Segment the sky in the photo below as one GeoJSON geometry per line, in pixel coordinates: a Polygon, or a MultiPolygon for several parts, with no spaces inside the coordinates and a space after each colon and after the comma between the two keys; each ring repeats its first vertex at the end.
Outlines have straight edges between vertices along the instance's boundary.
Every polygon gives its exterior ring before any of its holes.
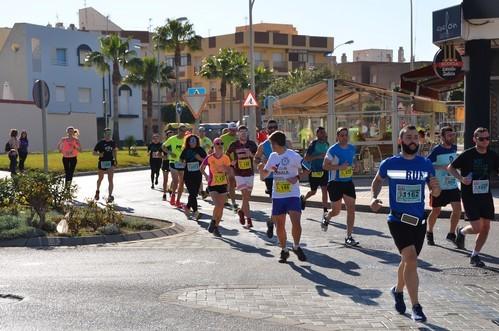
{"type": "MultiPolygon", "coordinates": [[[[253,22],[280,23],[293,24],[297,29],[299,34],[334,37],[336,45],[349,40],[354,40],[353,45],[345,45],[338,48],[335,55],[339,56],[345,52],[350,62],[353,50],[373,48],[385,48],[394,50],[394,59],[397,59],[397,50],[402,45],[405,50],[405,58],[409,61],[410,47],[410,0],[255,0],[253,12],[253,22]]],[[[62,22],[67,27],[71,22],[78,26],[78,9],[90,6],[105,15],[109,15],[111,20],[125,30],[146,30],[154,28],[165,23],[166,18],[186,17],[192,22],[197,33],[204,37],[233,33],[236,26],[247,24],[249,15],[248,4],[249,0],[185,0],[181,1],[163,0],[142,0],[138,1],[122,0],[52,0],[48,1],[22,0],[15,0],[4,6],[0,20],[0,27],[12,27],[14,23],[20,22],[44,25],[62,22]]],[[[414,22],[414,51],[416,60],[432,60],[437,48],[432,45],[432,11],[460,4],[462,0],[413,0],[414,22]]]]}

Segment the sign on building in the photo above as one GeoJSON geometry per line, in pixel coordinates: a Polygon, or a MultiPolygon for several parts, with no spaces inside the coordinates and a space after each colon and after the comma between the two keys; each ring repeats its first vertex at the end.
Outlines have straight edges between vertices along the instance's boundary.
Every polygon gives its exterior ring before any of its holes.
{"type": "Polygon", "coordinates": [[[460,38],[462,29],[461,28],[462,24],[461,13],[462,12],[461,5],[454,6],[433,12],[433,43],[439,43],[450,40],[460,38]]]}

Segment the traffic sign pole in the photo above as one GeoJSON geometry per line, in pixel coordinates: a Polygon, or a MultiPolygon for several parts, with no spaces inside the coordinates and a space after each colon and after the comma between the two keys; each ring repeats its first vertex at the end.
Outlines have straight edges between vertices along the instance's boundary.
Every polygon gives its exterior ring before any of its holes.
{"type": "MultiPolygon", "coordinates": [[[[44,170],[47,174],[48,170],[48,154],[47,133],[47,112],[45,104],[45,102],[42,102],[42,120],[43,148],[44,166],[44,170]]],[[[44,84],[40,84],[40,94],[42,97],[46,95],[46,90],[45,92],[46,85],[44,84]]]]}

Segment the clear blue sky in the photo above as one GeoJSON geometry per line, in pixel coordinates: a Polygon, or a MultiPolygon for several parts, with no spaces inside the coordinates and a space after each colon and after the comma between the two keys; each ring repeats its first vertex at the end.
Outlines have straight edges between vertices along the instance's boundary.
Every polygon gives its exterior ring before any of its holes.
{"type": "MultiPolygon", "coordinates": [[[[345,45],[337,50],[338,55],[345,51],[350,61],[353,49],[388,48],[394,50],[394,57],[399,46],[403,46],[406,52],[405,57],[409,60],[410,38],[410,0],[256,0],[254,8],[254,23],[265,22],[294,24],[300,34],[335,37],[336,44],[352,39],[356,42],[352,45],[345,45]]],[[[236,26],[246,24],[248,15],[248,0],[140,0],[136,1],[124,0],[87,0],[86,4],[93,7],[104,15],[109,14],[112,21],[125,29],[134,30],[148,30],[149,18],[153,28],[164,23],[165,19],[186,16],[195,26],[196,32],[203,36],[233,33],[236,26]]],[[[0,27],[10,27],[17,22],[24,22],[44,25],[56,22],[57,18],[66,25],[73,23],[78,26],[78,9],[84,7],[84,0],[52,0],[48,1],[32,0],[16,0],[5,4],[0,18],[0,27]]],[[[414,5],[415,47],[416,60],[431,60],[437,49],[431,42],[432,11],[459,4],[462,0],[413,0],[414,5]]]]}

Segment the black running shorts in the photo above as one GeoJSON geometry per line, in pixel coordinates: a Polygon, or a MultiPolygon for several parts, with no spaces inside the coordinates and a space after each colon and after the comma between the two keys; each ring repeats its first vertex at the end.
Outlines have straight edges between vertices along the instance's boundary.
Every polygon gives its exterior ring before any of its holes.
{"type": "Polygon", "coordinates": [[[344,182],[336,181],[332,181],[328,183],[328,189],[329,197],[332,202],[340,201],[343,197],[343,195],[346,195],[354,199],[356,198],[356,195],[354,183],[352,181],[344,182]]]}
{"type": "Polygon", "coordinates": [[[404,223],[396,221],[389,221],[388,224],[390,232],[397,247],[400,253],[404,248],[414,245],[417,255],[419,255],[422,249],[426,233],[426,222],[421,222],[421,220],[417,226],[415,226],[404,223]]]}

